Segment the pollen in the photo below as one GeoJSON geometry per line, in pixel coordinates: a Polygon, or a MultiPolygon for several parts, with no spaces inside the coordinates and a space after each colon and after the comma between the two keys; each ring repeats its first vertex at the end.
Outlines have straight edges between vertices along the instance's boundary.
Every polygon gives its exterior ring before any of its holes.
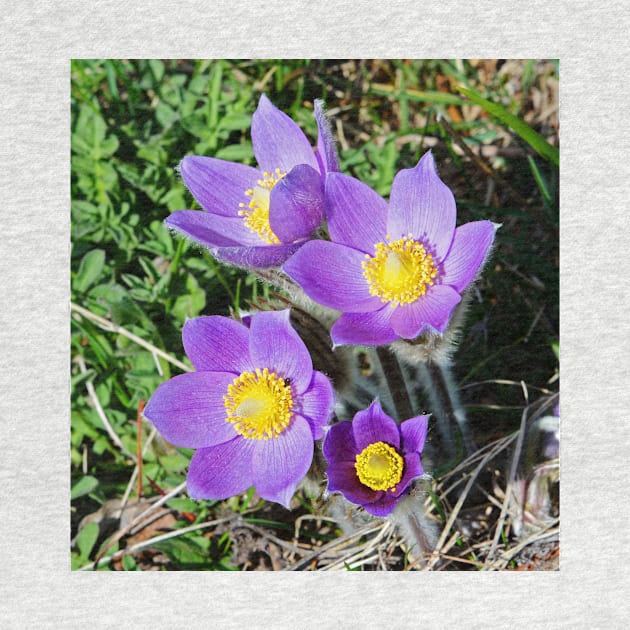
{"type": "Polygon", "coordinates": [[[438,274],[438,269],[431,254],[427,252],[424,245],[418,241],[413,239],[411,235],[392,241],[382,242],[375,244],[375,256],[366,255],[366,260],[362,262],[363,273],[369,285],[370,294],[380,298],[384,302],[389,302],[393,307],[399,304],[412,303],[425,294],[429,286],[433,285],[438,274]]]}
{"type": "Polygon", "coordinates": [[[362,484],[373,490],[388,490],[395,492],[396,486],[402,478],[404,463],[402,456],[390,445],[379,441],[368,446],[356,457],[355,468],[359,479],[362,484]]]}
{"type": "Polygon", "coordinates": [[[270,371],[266,368],[262,369],[256,368],[255,372],[243,372],[228,386],[227,393],[223,398],[226,412],[226,421],[234,425],[236,432],[246,439],[267,440],[271,438],[277,438],[290,424],[292,418],[294,404],[290,385],[287,380],[270,371]]]}
{"type": "Polygon", "coordinates": [[[263,172],[263,178],[257,181],[257,185],[253,188],[245,191],[245,194],[249,199],[248,203],[240,203],[239,216],[243,217],[245,225],[253,232],[257,234],[266,244],[280,244],[280,241],[271,228],[269,222],[269,209],[270,195],[271,191],[277,182],[287,174],[278,169],[271,173],[263,172]]]}

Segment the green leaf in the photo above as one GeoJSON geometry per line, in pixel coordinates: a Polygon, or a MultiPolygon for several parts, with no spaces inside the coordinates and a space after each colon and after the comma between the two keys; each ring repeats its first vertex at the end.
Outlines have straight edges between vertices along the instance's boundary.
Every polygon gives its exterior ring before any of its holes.
{"type": "Polygon", "coordinates": [[[124,555],[122,559],[122,563],[124,571],[135,571],[139,570],[137,566],[134,558],[130,555],[124,555]]]}
{"type": "Polygon", "coordinates": [[[136,323],[142,327],[145,334],[140,335],[146,337],[146,331],[150,331],[155,329],[155,325],[148,317],[136,302],[131,297],[126,289],[119,285],[112,285],[108,286],[100,285],[92,290],[92,295],[106,302],[109,307],[112,318],[116,323],[125,326],[136,323]]]}
{"type": "Polygon", "coordinates": [[[165,65],[161,60],[157,59],[149,59],[148,63],[152,73],[155,79],[156,83],[160,83],[164,77],[165,69],[165,65]]]}
{"type": "Polygon", "coordinates": [[[243,144],[229,145],[224,147],[216,151],[215,156],[217,158],[229,161],[245,162],[250,161],[253,155],[253,151],[251,143],[247,142],[243,144]]]}
{"type": "Polygon", "coordinates": [[[79,480],[71,489],[71,500],[74,500],[80,497],[88,494],[94,491],[98,487],[99,483],[98,479],[90,475],[86,475],[79,480]]]}
{"type": "Polygon", "coordinates": [[[198,316],[206,304],[206,295],[204,290],[200,288],[198,283],[194,276],[188,274],[186,281],[186,289],[188,293],[177,298],[172,309],[172,313],[182,324],[186,319],[198,316]]]}
{"type": "Polygon", "coordinates": [[[83,566],[85,565],[85,560],[76,552],[74,550],[71,554],[71,570],[74,571],[79,569],[83,566]]]}
{"type": "MultiPolygon", "coordinates": [[[[77,327],[86,338],[98,361],[105,370],[110,366],[113,349],[105,335],[100,333],[90,322],[81,321],[73,318],[71,320],[72,325],[77,327]]],[[[104,285],[99,285],[94,291],[100,287],[104,285]]]]}
{"type": "Polygon", "coordinates": [[[457,86],[457,89],[465,95],[472,101],[483,108],[487,113],[493,116],[509,127],[544,158],[552,162],[555,166],[559,166],[559,150],[551,145],[539,134],[523,121],[510,113],[501,105],[488,101],[480,95],[462,86],[457,86]]]}
{"type": "Polygon", "coordinates": [[[219,121],[219,106],[221,98],[221,85],[222,81],[223,65],[221,61],[217,60],[213,65],[210,74],[209,94],[208,105],[208,121],[210,128],[214,130],[216,128],[219,121]]]}
{"type": "Polygon", "coordinates": [[[90,421],[89,416],[85,411],[81,411],[73,410],[71,414],[72,442],[77,447],[81,442],[84,436],[88,437],[94,441],[98,436],[98,432],[90,421]],[[79,436],[75,442],[75,436],[79,436]]]}
{"type": "Polygon", "coordinates": [[[187,512],[194,513],[199,510],[199,506],[198,501],[193,500],[185,497],[175,497],[167,502],[167,506],[180,512],[187,512]]]}
{"type": "Polygon", "coordinates": [[[194,76],[189,83],[188,88],[194,95],[202,95],[206,89],[207,83],[207,76],[202,74],[194,76]]]}
{"type": "Polygon", "coordinates": [[[105,158],[111,157],[115,153],[119,146],[119,142],[116,136],[109,136],[105,139],[104,139],[100,147],[100,157],[105,158]]]}
{"type": "Polygon", "coordinates": [[[72,135],[72,149],[79,153],[91,153],[93,147],[98,146],[104,140],[106,133],[106,125],[100,113],[96,113],[89,107],[82,104],[78,115],[75,131],[72,135]]]}
{"type": "Polygon", "coordinates": [[[211,135],[211,131],[208,126],[206,117],[198,113],[193,113],[181,119],[181,124],[184,129],[190,133],[202,139],[208,139],[211,135]]]}
{"type": "Polygon", "coordinates": [[[181,569],[211,570],[213,567],[213,562],[209,552],[210,540],[201,536],[192,534],[188,534],[160,542],[154,546],[166,553],[172,561],[178,564],[181,569]]]}
{"type": "Polygon", "coordinates": [[[104,64],[107,76],[107,82],[113,97],[116,101],[120,100],[119,94],[116,82],[116,71],[115,67],[111,61],[107,60],[104,64]]]}
{"type": "Polygon", "coordinates": [[[89,523],[82,529],[77,536],[76,542],[81,556],[87,560],[96,542],[99,535],[99,527],[97,523],[89,523]]]}
{"type": "Polygon", "coordinates": [[[239,113],[230,113],[222,117],[218,125],[219,128],[234,131],[243,130],[248,129],[251,125],[251,117],[249,114],[239,113]]]}
{"type": "Polygon", "coordinates": [[[178,453],[172,455],[167,455],[159,457],[159,461],[166,471],[173,472],[178,472],[186,469],[190,463],[189,459],[178,453]]]}
{"type": "Polygon", "coordinates": [[[412,89],[408,89],[403,91],[397,90],[394,86],[383,84],[375,84],[371,86],[370,91],[379,95],[390,95],[399,99],[402,97],[409,100],[414,101],[434,103],[442,105],[459,105],[466,104],[464,100],[452,94],[436,91],[423,91],[412,89]]]}
{"type": "Polygon", "coordinates": [[[86,254],[82,259],[74,282],[74,287],[76,291],[83,293],[87,291],[100,277],[103,271],[105,263],[105,251],[100,249],[95,249],[86,254]]]}
{"type": "Polygon", "coordinates": [[[548,189],[548,187],[543,176],[540,172],[532,156],[528,155],[527,157],[531,170],[540,192],[543,199],[544,204],[548,207],[551,201],[551,195],[548,189]]]}
{"type": "Polygon", "coordinates": [[[156,111],[156,118],[161,125],[165,128],[169,128],[179,117],[179,114],[174,110],[169,105],[162,101],[157,104],[156,111]]]}

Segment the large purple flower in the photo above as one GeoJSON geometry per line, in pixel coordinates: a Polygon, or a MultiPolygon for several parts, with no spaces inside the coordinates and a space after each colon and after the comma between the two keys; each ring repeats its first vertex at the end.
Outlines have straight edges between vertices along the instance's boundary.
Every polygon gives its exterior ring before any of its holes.
{"type": "Polygon", "coordinates": [[[332,414],[334,395],[330,382],[322,373],[313,370],[310,355],[289,321],[289,310],[257,313],[250,318],[250,328],[229,318],[217,316],[200,317],[186,321],[183,331],[184,349],[197,371],[177,376],[159,386],[147,404],[145,414],[167,440],[178,446],[197,449],[191,461],[188,476],[188,492],[192,498],[223,499],[240,493],[253,485],[261,497],[288,506],[297,485],[309,469],[313,455],[313,440],[323,437],[324,428],[332,414]]]}
{"type": "Polygon", "coordinates": [[[489,221],[471,222],[456,228],[456,207],[452,192],[438,177],[432,155],[428,151],[414,168],[400,171],[393,180],[389,204],[370,188],[354,178],[338,173],[329,173],[326,184],[327,218],[331,241],[314,240],[307,243],[284,264],[284,271],[302,286],[311,298],[325,306],[344,312],[330,331],[335,344],[381,345],[393,342],[399,337],[411,339],[426,331],[443,332],[462,293],[475,277],[487,256],[495,234],[495,224],[489,221]]]}
{"type": "Polygon", "coordinates": [[[319,134],[316,154],[297,124],[262,95],[252,119],[251,135],[258,168],[208,157],[186,156],[179,167],[185,184],[204,211],[182,210],[173,212],[164,223],[206,247],[220,260],[248,268],[278,266],[294,253],[322,222],[325,207],[324,184],[326,172],[338,169],[334,142],[320,101],[314,102],[319,134]]]}
{"type": "Polygon", "coordinates": [[[323,452],[328,464],[327,473],[329,491],[339,491],[351,502],[362,506],[372,515],[383,517],[389,514],[403,495],[413,480],[424,474],[420,458],[427,432],[428,416],[419,416],[406,420],[399,425],[383,411],[378,400],[367,409],[356,414],[352,422],[344,422],[333,425],[326,435],[323,446],[323,452]]]}

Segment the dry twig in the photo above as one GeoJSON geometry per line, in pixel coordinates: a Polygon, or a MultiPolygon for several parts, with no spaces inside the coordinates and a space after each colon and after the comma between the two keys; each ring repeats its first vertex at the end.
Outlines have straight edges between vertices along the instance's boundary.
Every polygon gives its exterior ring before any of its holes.
{"type": "Polygon", "coordinates": [[[150,351],[154,356],[157,355],[186,372],[192,371],[192,369],[156,346],[135,335],[123,327],[118,325],[111,321],[98,315],[83,307],[71,302],[70,306],[72,310],[94,323],[104,330],[125,336],[138,345],[150,351]]]}

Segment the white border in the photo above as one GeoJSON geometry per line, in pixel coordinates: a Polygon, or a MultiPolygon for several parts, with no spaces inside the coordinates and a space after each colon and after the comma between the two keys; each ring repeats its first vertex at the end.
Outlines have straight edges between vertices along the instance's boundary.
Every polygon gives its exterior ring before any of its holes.
{"type": "Polygon", "coordinates": [[[4,200],[1,267],[3,282],[0,335],[0,426],[2,498],[2,565],[0,615],[4,627],[62,628],[75,627],[347,628],[546,627],[554,628],[622,627],[630,613],[624,594],[628,589],[627,490],[616,481],[625,477],[630,430],[622,393],[628,344],[625,287],[629,276],[627,215],[628,161],[627,87],[628,12],[619,0],[600,5],[582,0],[478,2],[352,1],[323,2],[299,1],[83,2],[23,2],[3,14],[2,166],[4,200]],[[211,574],[70,573],[69,567],[68,460],[69,416],[69,59],[81,57],[323,57],[422,58],[449,57],[560,57],[561,65],[562,175],[562,401],[563,447],[561,572],[557,573],[475,573],[211,574]]]}

